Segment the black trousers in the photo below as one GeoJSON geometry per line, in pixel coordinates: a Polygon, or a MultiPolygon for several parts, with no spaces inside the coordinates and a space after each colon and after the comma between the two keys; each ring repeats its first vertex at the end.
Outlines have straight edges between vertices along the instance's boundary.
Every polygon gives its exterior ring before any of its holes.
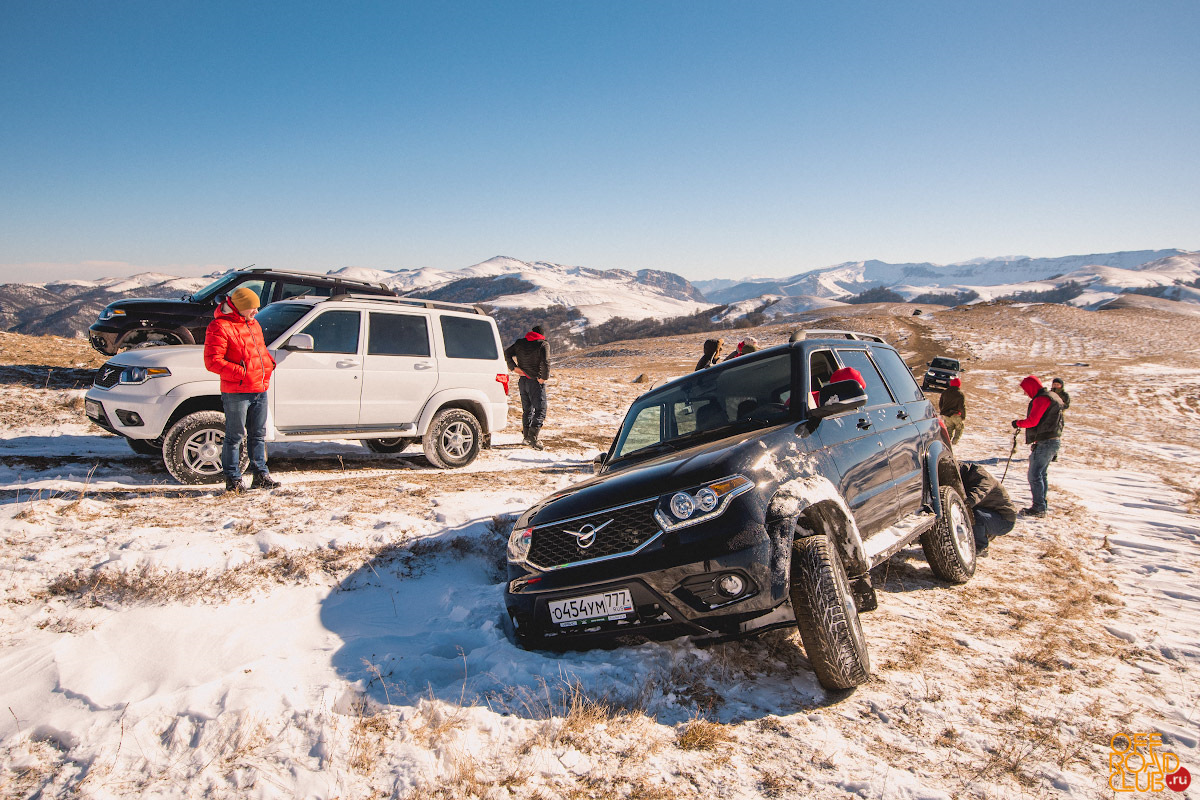
{"type": "Polygon", "coordinates": [[[523,432],[527,433],[531,430],[543,427],[547,411],[547,394],[545,385],[534,378],[519,377],[519,388],[522,404],[522,421],[523,432]]]}

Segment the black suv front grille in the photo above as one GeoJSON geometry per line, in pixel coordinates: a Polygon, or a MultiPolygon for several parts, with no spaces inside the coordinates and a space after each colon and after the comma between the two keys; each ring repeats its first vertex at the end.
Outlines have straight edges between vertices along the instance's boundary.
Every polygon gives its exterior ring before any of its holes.
{"type": "Polygon", "coordinates": [[[107,363],[98,370],[94,379],[94,385],[101,388],[110,388],[118,383],[122,370],[121,366],[111,365],[107,363]]]}
{"type": "Polygon", "coordinates": [[[532,544],[528,559],[531,564],[541,569],[555,569],[582,562],[614,557],[635,552],[658,535],[660,529],[652,516],[658,499],[652,499],[574,519],[534,528],[532,544]]]}

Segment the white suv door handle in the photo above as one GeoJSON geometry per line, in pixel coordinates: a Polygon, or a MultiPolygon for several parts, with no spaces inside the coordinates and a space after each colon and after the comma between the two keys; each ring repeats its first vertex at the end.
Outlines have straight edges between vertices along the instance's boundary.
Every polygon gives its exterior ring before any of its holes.
{"type": "Polygon", "coordinates": [[[353,359],[344,359],[336,362],[336,366],[339,368],[343,368],[354,367],[360,366],[360,361],[353,359]]]}
{"type": "Polygon", "coordinates": [[[418,362],[414,363],[414,370],[425,370],[432,369],[433,365],[428,362],[418,362]]]}

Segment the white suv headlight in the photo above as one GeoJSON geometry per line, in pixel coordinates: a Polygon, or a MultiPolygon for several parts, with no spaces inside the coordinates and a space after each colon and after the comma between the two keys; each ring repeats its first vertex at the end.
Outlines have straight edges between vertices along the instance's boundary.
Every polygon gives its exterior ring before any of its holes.
{"type": "Polygon", "coordinates": [[[742,475],[734,475],[693,488],[661,497],[653,516],[665,532],[705,522],[719,517],[728,507],[733,498],[751,489],[754,484],[742,475]]]}
{"type": "Polygon", "coordinates": [[[169,368],[151,368],[136,366],[123,368],[119,378],[119,383],[124,384],[142,384],[153,378],[164,377],[171,375],[169,368]]]}

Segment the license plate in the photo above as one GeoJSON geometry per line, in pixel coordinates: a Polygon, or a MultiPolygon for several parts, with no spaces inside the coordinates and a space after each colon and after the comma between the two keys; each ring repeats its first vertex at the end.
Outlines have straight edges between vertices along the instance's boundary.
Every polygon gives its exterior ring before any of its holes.
{"type": "Polygon", "coordinates": [[[552,622],[564,627],[625,618],[634,608],[630,592],[624,588],[613,591],[557,601],[547,602],[552,622]]]}
{"type": "Polygon", "coordinates": [[[98,419],[102,418],[103,414],[101,404],[95,400],[86,399],[84,405],[85,409],[85,413],[89,418],[98,419]]]}

